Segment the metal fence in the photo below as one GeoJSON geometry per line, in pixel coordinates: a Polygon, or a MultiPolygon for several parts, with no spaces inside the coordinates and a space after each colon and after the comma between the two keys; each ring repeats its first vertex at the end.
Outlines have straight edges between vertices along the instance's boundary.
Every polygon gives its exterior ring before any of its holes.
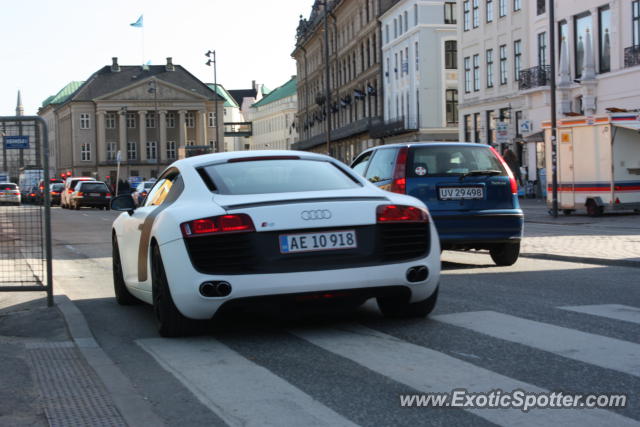
{"type": "Polygon", "coordinates": [[[47,291],[47,302],[50,307],[53,303],[52,280],[52,263],[49,180],[49,152],[46,123],[39,117],[21,116],[17,117],[0,117],[0,137],[2,144],[0,155],[0,184],[0,206],[0,292],[23,291],[47,291]]]}

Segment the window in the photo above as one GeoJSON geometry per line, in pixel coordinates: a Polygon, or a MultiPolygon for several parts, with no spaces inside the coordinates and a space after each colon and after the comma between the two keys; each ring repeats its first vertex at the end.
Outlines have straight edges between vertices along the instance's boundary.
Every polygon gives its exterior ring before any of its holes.
{"type": "Polygon", "coordinates": [[[518,11],[521,10],[521,0],[514,0],[513,3],[513,9],[514,11],[518,11]]]}
{"type": "Polygon", "coordinates": [[[401,68],[400,73],[401,77],[403,75],[405,70],[404,69],[404,54],[402,50],[400,52],[400,66],[401,68]]]}
{"type": "Polygon", "coordinates": [[[208,127],[215,127],[217,126],[216,113],[214,112],[208,112],[208,127]]]}
{"type": "Polygon", "coordinates": [[[574,17],[574,40],[575,62],[576,78],[580,78],[582,74],[582,70],[584,63],[584,44],[587,36],[587,32],[591,33],[591,17],[589,12],[574,17]]]}
{"type": "Polygon", "coordinates": [[[398,53],[396,53],[394,54],[395,58],[395,69],[394,67],[395,78],[398,79],[398,53]]]}
{"type": "Polygon", "coordinates": [[[399,26],[399,33],[400,35],[403,34],[403,22],[402,15],[400,15],[398,16],[399,26]]]}
{"type": "Polygon", "coordinates": [[[85,144],[81,144],[81,161],[90,161],[91,159],[91,145],[87,143],[83,143],[85,144]]]}
{"type": "Polygon", "coordinates": [[[185,116],[185,121],[186,127],[190,128],[194,128],[195,126],[195,120],[194,113],[192,112],[187,112],[185,116]]]}
{"type": "Polygon", "coordinates": [[[480,80],[479,67],[480,69],[479,60],[479,55],[477,54],[473,56],[473,81],[474,91],[479,91],[480,89],[480,80]]]}
{"type": "Polygon", "coordinates": [[[195,146],[195,140],[187,140],[186,142],[186,146],[195,146]]]}
{"type": "Polygon", "coordinates": [[[496,122],[495,111],[491,110],[486,111],[487,134],[487,144],[495,144],[495,134],[496,122]]]}
{"type": "Polygon", "coordinates": [[[610,58],[611,48],[610,32],[611,26],[611,12],[609,6],[604,6],[599,9],[599,69],[600,73],[609,72],[611,69],[611,56],[610,58]]]}
{"type": "Polygon", "coordinates": [[[127,113],[126,117],[127,127],[128,128],[136,128],[136,113],[127,113]]]}
{"type": "Polygon", "coordinates": [[[471,115],[465,115],[464,120],[464,141],[466,142],[470,142],[471,140],[471,124],[472,126],[471,118],[472,120],[471,115]]]}
{"type": "Polygon", "coordinates": [[[131,141],[127,143],[127,159],[130,160],[136,160],[137,158],[137,143],[135,142],[131,142],[131,141]]]}
{"type": "Polygon", "coordinates": [[[404,24],[405,32],[408,31],[408,13],[406,10],[404,13],[404,24]]]}
{"type": "Polygon", "coordinates": [[[418,18],[418,5],[416,4],[415,3],[413,8],[414,14],[414,25],[417,26],[418,24],[419,19],[418,18]]]}
{"type": "Polygon", "coordinates": [[[172,160],[176,159],[176,142],[174,141],[168,141],[167,144],[167,158],[168,160],[172,160]]]}
{"type": "Polygon", "coordinates": [[[498,0],[499,2],[499,17],[503,17],[506,16],[507,12],[507,8],[506,4],[507,0],[498,0]]]}
{"type": "Polygon", "coordinates": [[[146,118],[146,127],[149,128],[155,128],[156,126],[156,118],[155,113],[147,113],[146,118]]]}
{"type": "Polygon", "coordinates": [[[537,9],[537,15],[540,15],[545,13],[546,11],[546,4],[547,0],[536,0],[536,4],[537,6],[536,11],[537,9]]]}
{"type": "Polygon", "coordinates": [[[503,85],[507,84],[507,49],[506,45],[501,45],[499,48],[500,61],[499,65],[500,69],[500,84],[503,85]]]}
{"type": "Polygon", "coordinates": [[[394,37],[395,39],[398,35],[398,24],[397,19],[394,19],[393,23],[394,25],[394,37]]]}
{"type": "Polygon", "coordinates": [[[471,91],[471,68],[470,57],[465,57],[464,60],[464,79],[465,93],[470,93],[471,91]]]}
{"type": "Polygon", "coordinates": [[[475,28],[479,27],[480,16],[479,15],[479,0],[473,0],[473,28],[475,28]]]}
{"type": "Polygon", "coordinates": [[[107,129],[114,129],[116,126],[116,117],[115,113],[107,113],[106,116],[105,124],[107,129]]]}
{"type": "Polygon", "coordinates": [[[117,152],[116,147],[117,149],[117,144],[114,142],[107,142],[106,146],[107,150],[107,159],[108,161],[112,161],[116,160],[117,152]]]}
{"type": "Polygon", "coordinates": [[[458,121],[458,93],[457,89],[446,89],[446,115],[447,125],[457,125],[458,121]]]}
{"type": "Polygon", "coordinates": [[[369,181],[374,182],[384,181],[392,179],[394,170],[397,151],[397,149],[380,149],[374,155],[366,172],[365,176],[369,181]]]}
{"type": "Polygon", "coordinates": [[[90,123],[89,114],[87,113],[83,113],[81,114],[80,115],[80,129],[90,129],[90,123]]]}
{"type": "Polygon", "coordinates": [[[487,81],[486,82],[487,88],[489,88],[493,87],[493,49],[487,49],[486,52],[486,77],[487,81]]]}
{"type": "Polygon", "coordinates": [[[511,109],[509,108],[501,108],[499,111],[499,120],[508,124],[510,123],[511,117],[511,109]]]}
{"type": "Polygon", "coordinates": [[[494,10],[493,0],[487,0],[486,3],[486,22],[488,23],[493,21],[493,8],[494,10]]]}
{"type": "Polygon", "coordinates": [[[474,113],[474,142],[479,143],[481,142],[481,128],[482,130],[481,121],[481,117],[480,113],[474,113]]]}
{"type": "Polygon", "coordinates": [[[457,23],[456,10],[456,3],[452,2],[445,2],[444,7],[444,23],[447,24],[455,24],[457,23]]]}
{"type": "Polygon", "coordinates": [[[167,128],[175,128],[175,113],[174,113],[171,112],[167,114],[166,119],[166,124],[167,128]]]}
{"type": "Polygon", "coordinates": [[[417,72],[419,69],[419,53],[418,42],[415,42],[415,68],[417,72]]]}
{"type": "Polygon", "coordinates": [[[537,35],[538,49],[538,66],[543,67],[547,65],[546,55],[547,43],[546,32],[542,32],[537,35]]]}
{"type": "Polygon", "coordinates": [[[520,78],[519,74],[521,69],[522,48],[522,44],[521,40],[518,40],[514,41],[514,77],[517,82],[520,78]]]}
{"type": "Polygon", "coordinates": [[[152,206],[159,206],[164,202],[168,195],[174,183],[180,176],[180,175],[174,172],[169,172],[159,179],[153,187],[146,198],[144,204],[145,207],[152,206]]]}
{"type": "Polygon", "coordinates": [[[457,41],[453,40],[448,40],[450,41],[445,41],[445,69],[457,69],[457,41]]]}
{"type": "Polygon", "coordinates": [[[146,144],[146,155],[147,159],[152,160],[156,160],[157,158],[157,142],[155,141],[147,141],[146,144]]]}
{"type": "Polygon", "coordinates": [[[523,112],[521,111],[516,111],[515,116],[515,127],[516,137],[522,137],[522,133],[520,131],[520,123],[522,122],[522,118],[523,112]]]}
{"type": "Polygon", "coordinates": [[[568,35],[569,37],[568,30],[568,25],[566,20],[563,20],[558,23],[558,35],[559,33],[558,42],[558,65],[561,55],[561,51],[563,48],[563,41],[569,42],[568,35]]]}
{"type": "Polygon", "coordinates": [[[355,160],[351,167],[353,171],[362,176],[364,175],[365,170],[374,151],[370,151],[362,155],[357,159],[355,160]]]}
{"type": "Polygon", "coordinates": [[[470,28],[470,0],[465,0],[463,3],[464,16],[463,17],[463,27],[464,31],[468,31],[470,28]]]}
{"type": "Polygon", "coordinates": [[[635,0],[632,4],[632,42],[633,46],[640,46],[640,0],[635,0]]]}

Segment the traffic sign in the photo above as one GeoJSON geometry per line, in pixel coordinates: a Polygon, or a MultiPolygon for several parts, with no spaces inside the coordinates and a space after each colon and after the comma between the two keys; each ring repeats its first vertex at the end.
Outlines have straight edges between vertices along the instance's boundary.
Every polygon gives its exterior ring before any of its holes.
{"type": "Polygon", "coordinates": [[[29,149],[29,136],[5,136],[5,149],[29,149]]]}

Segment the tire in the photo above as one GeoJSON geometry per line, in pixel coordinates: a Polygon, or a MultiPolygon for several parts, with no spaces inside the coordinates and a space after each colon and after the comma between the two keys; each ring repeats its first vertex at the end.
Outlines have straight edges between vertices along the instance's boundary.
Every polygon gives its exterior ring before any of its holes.
{"type": "Polygon", "coordinates": [[[423,318],[429,315],[435,307],[438,298],[439,286],[438,286],[431,296],[421,301],[410,303],[406,298],[400,297],[379,297],[376,299],[379,309],[385,317],[398,318],[423,318]]]}
{"type": "Polygon", "coordinates": [[[119,249],[116,237],[114,235],[112,242],[112,264],[114,288],[116,301],[120,305],[131,305],[138,304],[139,300],[132,295],[126,287],[123,276],[120,254],[119,253],[119,249]]]}
{"type": "Polygon", "coordinates": [[[570,216],[572,214],[573,210],[569,209],[565,209],[562,211],[565,216],[570,216]]]}
{"type": "Polygon", "coordinates": [[[172,299],[163,264],[159,248],[158,246],[153,246],[152,253],[152,284],[153,306],[157,324],[158,332],[162,337],[178,337],[192,334],[196,329],[198,322],[187,318],[181,314],[175,305],[172,299]]]}
{"type": "Polygon", "coordinates": [[[505,243],[498,246],[490,250],[490,255],[496,265],[501,266],[510,266],[514,264],[517,260],[519,256],[520,248],[520,242],[516,243],[505,243]]]}
{"type": "Polygon", "coordinates": [[[598,217],[603,215],[604,209],[602,206],[598,206],[594,200],[593,199],[589,199],[586,203],[586,208],[588,216],[593,217],[598,217]]]}

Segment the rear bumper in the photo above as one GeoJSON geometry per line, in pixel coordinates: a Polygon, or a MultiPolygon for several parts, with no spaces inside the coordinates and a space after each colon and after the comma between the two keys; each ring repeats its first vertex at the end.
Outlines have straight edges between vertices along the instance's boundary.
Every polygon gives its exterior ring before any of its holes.
{"type": "Polygon", "coordinates": [[[518,210],[493,211],[457,212],[431,212],[438,232],[443,249],[464,248],[489,248],[494,244],[512,242],[518,242],[522,239],[524,220],[523,210],[518,210]]]}

